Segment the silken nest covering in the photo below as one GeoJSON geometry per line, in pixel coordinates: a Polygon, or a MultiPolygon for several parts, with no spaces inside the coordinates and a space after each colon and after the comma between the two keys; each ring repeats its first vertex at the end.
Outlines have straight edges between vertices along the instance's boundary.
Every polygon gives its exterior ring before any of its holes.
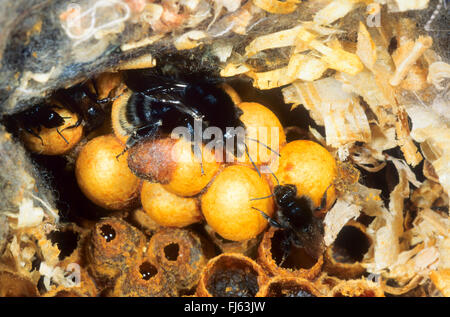
{"type": "MultiPolygon", "coordinates": [[[[450,236],[449,232],[450,144],[448,37],[448,3],[444,0],[127,0],[6,0],[0,2],[0,208],[0,296],[421,296],[425,297],[450,296],[450,236]],[[25,141],[15,134],[11,126],[23,125],[18,114],[45,102],[57,91],[126,70],[156,68],[164,72],[193,73],[221,79],[236,91],[234,102],[260,102],[278,116],[286,134],[286,142],[302,139],[311,140],[326,148],[336,161],[336,176],[333,182],[334,203],[322,213],[324,253],[317,259],[308,258],[304,252],[292,252],[286,260],[275,246],[280,240],[279,229],[268,227],[246,241],[234,241],[221,237],[205,221],[200,202],[208,187],[185,198],[169,198],[189,211],[189,221],[177,220],[177,228],[155,222],[140,204],[141,183],[129,197],[126,206],[107,211],[84,197],[75,179],[76,160],[82,146],[99,135],[113,135],[113,130],[107,123],[97,130],[86,133],[78,144],[59,155],[44,155],[27,150],[25,141]]],[[[276,182],[268,173],[263,179],[272,190],[276,182]]],[[[158,195],[175,195],[166,185],[158,195]]],[[[166,207],[156,200],[151,205],[166,207]]]]}

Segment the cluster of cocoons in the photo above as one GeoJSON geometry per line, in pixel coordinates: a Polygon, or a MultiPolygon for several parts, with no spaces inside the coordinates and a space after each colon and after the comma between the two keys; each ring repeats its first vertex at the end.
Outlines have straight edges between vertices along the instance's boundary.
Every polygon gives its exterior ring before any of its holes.
{"type": "MultiPolygon", "coordinates": [[[[297,185],[298,195],[308,195],[318,207],[323,193],[327,190],[327,209],[335,201],[336,195],[334,187],[330,187],[337,173],[336,161],[325,148],[315,142],[303,140],[294,141],[287,144],[283,127],[274,113],[263,105],[252,102],[241,102],[239,97],[231,87],[225,85],[226,90],[243,113],[240,118],[246,127],[249,155],[233,163],[216,161],[215,154],[202,146],[202,160],[197,159],[192,150],[192,144],[186,140],[165,138],[145,139],[125,151],[126,137],[117,122],[117,105],[127,96],[126,92],[113,103],[112,110],[112,134],[97,136],[82,146],[76,161],[75,173],[78,184],[85,196],[97,205],[108,210],[120,210],[134,208],[140,202],[143,209],[158,225],[169,227],[184,227],[204,220],[219,236],[232,241],[244,241],[254,238],[267,228],[268,223],[261,213],[274,217],[276,206],[273,198],[253,200],[257,198],[270,196],[276,183],[297,185]],[[253,166],[269,166],[274,174],[259,174],[253,166]],[[270,133],[274,128],[276,133],[270,133]]],[[[62,131],[69,144],[56,134],[56,129],[43,130],[40,135],[46,148],[37,150],[43,153],[65,153],[81,140],[82,132],[81,127],[62,131]]],[[[71,117],[60,129],[75,123],[77,119],[76,114],[66,114],[67,110],[57,109],[62,116],[71,117]]],[[[30,137],[35,147],[39,147],[42,143],[37,137],[30,137]]]]}

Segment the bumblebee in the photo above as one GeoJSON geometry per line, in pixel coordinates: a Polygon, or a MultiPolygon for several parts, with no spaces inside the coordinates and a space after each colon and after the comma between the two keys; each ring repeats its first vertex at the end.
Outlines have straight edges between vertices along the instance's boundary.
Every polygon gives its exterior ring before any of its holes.
{"type": "MultiPolygon", "coordinates": [[[[189,131],[191,136],[195,135],[194,127],[196,123],[200,123],[203,132],[209,127],[217,127],[222,133],[222,137],[217,141],[223,145],[229,140],[235,138],[233,141],[235,154],[238,158],[246,148],[245,137],[239,138],[233,131],[240,127],[244,132],[245,126],[239,117],[244,113],[234,103],[231,98],[223,89],[218,87],[218,80],[194,76],[184,79],[175,79],[140,70],[125,71],[124,78],[128,91],[114,102],[112,110],[112,116],[113,128],[117,137],[125,143],[127,149],[135,145],[142,139],[169,136],[176,127],[186,127],[189,131]]],[[[208,140],[202,137],[200,141],[205,142],[208,140]]],[[[194,143],[193,147],[199,145],[194,143]]]]}
{"type": "Polygon", "coordinates": [[[296,247],[303,248],[311,256],[317,259],[325,251],[324,240],[323,242],[324,229],[322,220],[314,216],[314,212],[325,208],[327,199],[327,192],[331,185],[327,189],[321,199],[320,207],[315,208],[311,199],[305,195],[297,197],[297,187],[291,183],[284,185],[276,185],[272,195],[265,197],[252,199],[252,200],[265,199],[274,196],[278,208],[276,220],[270,217],[263,212],[256,208],[252,207],[261,213],[271,226],[278,228],[282,230],[282,239],[281,243],[282,259],[280,263],[281,266],[289,255],[292,244],[296,247]]]}

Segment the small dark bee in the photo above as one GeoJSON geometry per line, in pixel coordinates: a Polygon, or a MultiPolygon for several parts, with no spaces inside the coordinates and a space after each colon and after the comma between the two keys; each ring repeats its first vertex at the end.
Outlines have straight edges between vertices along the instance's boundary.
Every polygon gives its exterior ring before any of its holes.
{"type": "Polygon", "coordinates": [[[22,129],[34,136],[38,138],[42,141],[42,138],[38,135],[43,127],[50,129],[55,128],[61,137],[68,143],[67,141],[61,133],[57,128],[63,125],[65,117],[60,116],[54,109],[62,107],[42,103],[37,105],[32,108],[26,110],[7,118],[6,121],[10,123],[6,127],[12,127],[12,130],[18,129],[22,129]]]}
{"type": "MultiPolygon", "coordinates": [[[[219,88],[214,80],[193,76],[187,79],[174,79],[164,76],[139,70],[132,70],[124,73],[125,84],[131,91],[129,98],[121,105],[117,119],[121,128],[128,137],[125,151],[145,138],[155,138],[159,136],[168,136],[177,127],[186,127],[189,131],[191,136],[195,135],[194,127],[196,123],[201,123],[202,132],[209,127],[218,127],[222,133],[222,138],[216,141],[224,146],[229,141],[233,142],[233,150],[237,157],[243,154],[244,148],[248,156],[248,149],[245,143],[245,135],[238,137],[235,128],[246,129],[239,117],[244,113],[233,102],[231,98],[223,89],[219,88]]],[[[200,145],[193,143],[193,150],[200,145]]],[[[201,135],[202,142],[206,141],[201,135]]]]}
{"type": "MultiPolygon", "coordinates": [[[[4,121],[9,130],[16,132],[23,130],[32,135],[38,138],[43,142],[40,134],[42,127],[50,129],[54,127],[67,144],[68,142],[61,133],[66,129],[76,128],[84,122],[86,131],[90,131],[98,127],[103,123],[105,116],[105,112],[100,105],[114,100],[114,98],[106,98],[101,100],[97,100],[96,95],[89,90],[85,83],[79,84],[67,89],[59,89],[52,95],[52,99],[65,107],[69,111],[78,115],[78,120],[74,125],[66,127],[62,130],[57,129],[65,124],[65,119],[69,119],[69,117],[63,117],[54,110],[63,108],[52,101],[41,103],[19,113],[5,117],[4,121]]],[[[97,94],[94,80],[92,84],[97,94]]]]}
{"type": "Polygon", "coordinates": [[[311,256],[317,259],[325,250],[323,239],[324,230],[322,221],[314,215],[315,211],[321,210],[326,207],[327,195],[328,187],[321,199],[320,207],[315,208],[311,199],[307,196],[303,196],[297,197],[297,189],[295,185],[289,184],[284,185],[278,185],[274,187],[274,193],[270,196],[252,199],[252,200],[265,199],[274,196],[278,207],[276,216],[276,220],[270,217],[260,210],[254,207],[252,208],[259,211],[265,219],[267,219],[270,225],[283,230],[283,238],[281,244],[283,255],[280,265],[284,262],[289,255],[290,251],[292,245],[303,248],[311,256]]]}
{"type": "Polygon", "coordinates": [[[63,89],[57,90],[52,97],[57,100],[62,104],[70,111],[78,114],[79,120],[72,126],[66,128],[71,128],[76,127],[83,123],[86,132],[92,131],[101,126],[104,122],[107,115],[104,106],[105,105],[110,103],[120,96],[110,97],[102,99],[98,99],[98,91],[95,80],[89,80],[89,81],[94,91],[93,93],[86,82],[81,83],[67,89],[63,89]]]}

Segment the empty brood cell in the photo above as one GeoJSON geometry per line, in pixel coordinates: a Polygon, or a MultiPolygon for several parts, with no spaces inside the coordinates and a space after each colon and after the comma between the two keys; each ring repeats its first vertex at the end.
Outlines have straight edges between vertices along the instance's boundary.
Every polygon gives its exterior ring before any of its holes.
{"type": "Polygon", "coordinates": [[[210,260],[204,269],[200,280],[198,284],[196,295],[203,297],[254,297],[259,291],[261,287],[267,280],[267,275],[257,263],[250,258],[236,253],[224,253],[210,260]]]}
{"type": "Polygon", "coordinates": [[[323,296],[314,285],[311,281],[302,278],[290,276],[277,276],[272,278],[265,284],[261,288],[257,296],[260,297],[319,297],[323,296]]]}
{"type": "Polygon", "coordinates": [[[272,276],[292,276],[301,277],[312,280],[321,272],[323,261],[323,255],[316,259],[312,257],[303,249],[291,244],[289,254],[283,262],[283,252],[281,243],[282,239],[282,230],[274,228],[270,228],[264,235],[258,250],[258,261],[265,270],[272,276]]]}
{"type": "Polygon", "coordinates": [[[203,251],[203,247],[200,238],[194,233],[185,229],[165,228],[154,234],[150,240],[146,253],[149,258],[153,259],[166,274],[177,289],[181,291],[187,291],[196,286],[203,268],[207,261],[203,251]]]}
{"type": "Polygon", "coordinates": [[[86,249],[86,256],[88,260],[90,272],[98,281],[103,283],[112,281],[118,277],[122,272],[126,271],[127,267],[136,260],[140,258],[145,244],[145,239],[143,234],[138,230],[123,220],[116,218],[108,218],[100,220],[91,231],[90,240],[86,249]]]}

